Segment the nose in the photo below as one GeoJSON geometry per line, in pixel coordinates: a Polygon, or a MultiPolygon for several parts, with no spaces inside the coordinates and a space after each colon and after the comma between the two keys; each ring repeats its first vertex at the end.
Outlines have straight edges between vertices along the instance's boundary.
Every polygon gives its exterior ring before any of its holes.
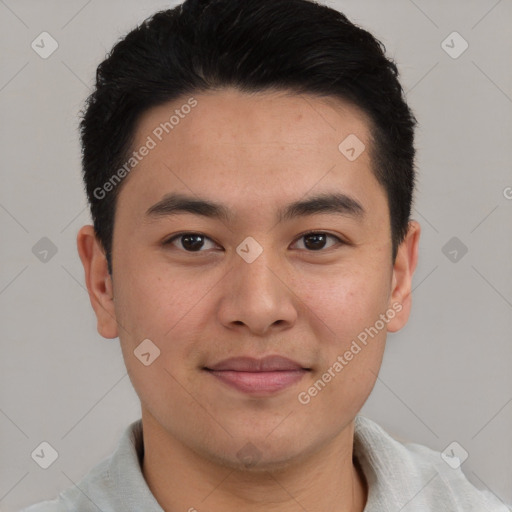
{"type": "Polygon", "coordinates": [[[237,255],[232,270],[226,278],[223,289],[220,306],[218,311],[219,319],[223,325],[231,329],[248,330],[252,334],[260,336],[270,335],[272,331],[279,331],[287,329],[293,326],[297,319],[298,299],[296,293],[290,286],[289,272],[286,271],[285,266],[278,263],[277,258],[272,258],[269,250],[264,250],[255,261],[248,263],[237,255]]]}

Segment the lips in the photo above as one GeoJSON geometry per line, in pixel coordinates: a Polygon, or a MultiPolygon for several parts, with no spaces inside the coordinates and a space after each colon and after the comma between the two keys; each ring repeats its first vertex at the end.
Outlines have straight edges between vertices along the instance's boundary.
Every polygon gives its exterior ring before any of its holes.
{"type": "Polygon", "coordinates": [[[230,358],[222,361],[212,366],[207,367],[207,369],[217,371],[259,372],[288,371],[307,369],[302,367],[299,363],[281,356],[268,356],[261,359],[246,357],[230,358]]]}
{"type": "Polygon", "coordinates": [[[274,393],[290,386],[300,380],[310,369],[306,368],[294,361],[281,356],[268,356],[260,359],[245,357],[230,358],[205,368],[211,375],[223,383],[244,393],[266,395],[274,393]]]}

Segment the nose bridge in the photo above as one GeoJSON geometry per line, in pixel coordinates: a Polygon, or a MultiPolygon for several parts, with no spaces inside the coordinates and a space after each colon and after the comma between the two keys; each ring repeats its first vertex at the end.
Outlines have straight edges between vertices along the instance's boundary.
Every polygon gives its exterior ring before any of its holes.
{"type": "MultiPolygon", "coordinates": [[[[276,281],[278,281],[275,274],[280,272],[279,269],[280,266],[270,248],[266,248],[252,260],[246,260],[242,255],[235,265],[235,272],[239,273],[239,278],[245,282],[245,286],[242,286],[242,290],[250,293],[251,290],[266,294],[272,294],[279,293],[276,281]]],[[[245,251],[250,243],[239,248],[240,252],[245,251]]],[[[256,249],[250,247],[248,254],[256,249]]]]}
{"type": "Polygon", "coordinates": [[[277,257],[272,252],[270,245],[261,246],[253,237],[249,237],[237,247],[237,253],[239,257],[239,261],[235,260],[234,267],[234,271],[236,274],[236,279],[240,284],[240,288],[237,295],[242,296],[253,296],[257,293],[262,298],[266,297],[267,300],[275,300],[277,295],[281,295],[281,291],[282,284],[276,276],[280,272],[279,268],[281,267],[277,257]]]}
{"type": "Polygon", "coordinates": [[[255,332],[264,333],[273,325],[291,324],[296,319],[296,312],[293,299],[293,295],[285,284],[284,266],[280,261],[278,255],[273,254],[272,249],[260,246],[259,250],[254,241],[246,240],[238,247],[231,274],[231,282],[226,293],[223,298],[223,304],[221,310],[221,321],[226,325],[235,325],[245,324],[247,328],[255,332]]]}

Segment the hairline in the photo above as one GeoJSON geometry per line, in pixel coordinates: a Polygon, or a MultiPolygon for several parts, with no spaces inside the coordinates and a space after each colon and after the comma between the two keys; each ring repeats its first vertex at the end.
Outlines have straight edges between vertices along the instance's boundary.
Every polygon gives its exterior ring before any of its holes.
{"type": "MultiPolygon", "coordinates": [[[[378,163],[381,156],[378,150],[377,134],[380,130],[371,115],[353,100],[340,95],[319,92],[309,91],[299,86],[295,88],[291,87],[280,87],[275,85],[259,87],[241,87],[231,84],[222,84],[205,87],[194,87],[180,93],[168,100],[163,100],[140,111],[135,118],[131,127],[125,143],[125,148],[119,153],[119,157],[112,165],[113,170],[117,168],[128,159],[130,154],[134,151],[136,144],[136,138],[143,118],[152,110],[167,104],[175,104],[191,95],[214,94],[229,89],[234,89],[249,96],[268,95],[276,94],[292,97],[299,97],[303,95],[323,101],[326,105],[333,107],[332,103],[339,105],[348,105],[356,111],[357,115],[361,117],[367,129],[368,141],[368,150],[371,172],[384,193],[388,212],[388,220],[390,228],[392,258],[393,262],[398,247],[394,247],[394,238],[390,199],[386,188],[379,178],[378,163]]],[[[109,256],[113,269],[113,246],[115,227],[115,221],[119,195],[122,191],[126,182],[131,177],[129,173],[114,189],[110,204],[112,229],[110,243],[110,252],[109,256]]]]}

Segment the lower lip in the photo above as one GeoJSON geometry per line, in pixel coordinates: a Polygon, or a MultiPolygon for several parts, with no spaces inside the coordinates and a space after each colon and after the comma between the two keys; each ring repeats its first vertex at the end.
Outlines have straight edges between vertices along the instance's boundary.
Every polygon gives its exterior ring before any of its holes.
{"type": "Polygon", "coordinates": [[[220,371],[208,370],[209,373],[223,382],[245,393],[265,393],[267,394],[276,392],[286,388],[296,383],[302,379],[307,370],[272,371],[270,372],[252,372],[232,371],[226,370],[220,371]]]}

